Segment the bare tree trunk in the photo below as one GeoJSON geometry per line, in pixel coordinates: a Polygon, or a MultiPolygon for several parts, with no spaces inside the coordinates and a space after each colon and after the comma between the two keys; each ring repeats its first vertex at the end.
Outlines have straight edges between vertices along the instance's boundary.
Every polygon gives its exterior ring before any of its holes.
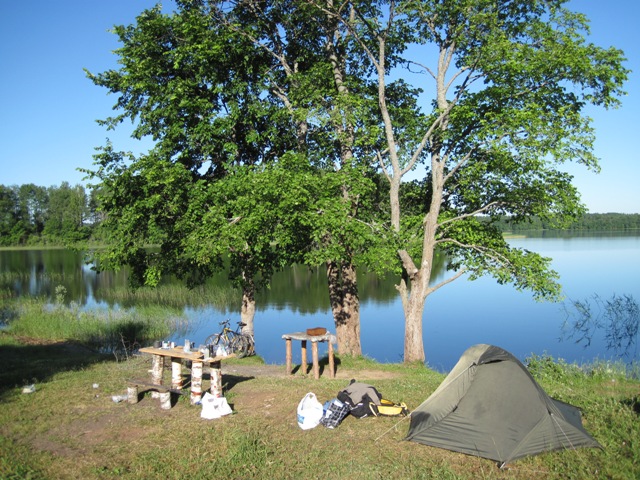
{"type": "Polygon", "coordinates": [[[254,320],[256,308],[255,291],[255,287],[254,282],[250,281],[244,283],[242,296],[241,317],[241,322],[246,324],[241,331],[254,335],[254,320]]]}
{"type": "Polygon", "coordinates": [[[425,301],[415,284],[416,283],[412,283],[411,294],[408,299],[407,306],[405,310],[405,326],[404,349],[404,363],[419,362],[425,362],[425,355],[423,337],[423,317],[425,301]]]}
{"type": "Polygon", "coordinates": [[[405,276],[399,290],[403,297],[403,304],[405,316],[404,362],[425,362],[423,335],[423,317],[426,299],[433,289],[430,285],[430,279],[433,268],[434,255],[436,246],[436,233],[438,226],[438,219],[442,198],[443,170],[441,163],[436,160],[438,156],[432,155],[432,176],[433,192],[429,210],[424,219],[422,254],[419,270],[405,251],[399,252],[403,265],[405,276]],[[407,277],[410,281],[410,295],[406,282],[407,277]]]}
{"type": "Polygon", "coordinates": [[[357,277],[355,268],[352,264],[345,262],[327,262],[327,273],[329,292],[332,311],[336,328],[336,334],[338,342],[338,350],[340,354],[356,356],[363,355],[360,341],[360,332],[359,299],[357,288],[357,277]]]}

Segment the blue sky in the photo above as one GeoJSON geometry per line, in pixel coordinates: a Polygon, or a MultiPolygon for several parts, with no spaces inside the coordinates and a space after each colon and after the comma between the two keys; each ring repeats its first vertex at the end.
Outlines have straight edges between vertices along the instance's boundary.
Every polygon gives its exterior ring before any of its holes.
{"type": "MultiPolygon", "coordinates": [[[[18,185],[29,183],[44,186],[58,185],[62,182],[81,183],[84,175],[77,168],[92,168],[95,147],[104,145],[108,136],[118,150],[144,151],[149,146],[128,138],[129,131],[108,132],[94,121],[109,115],[117,97],[107,95],[106,89],[94,86],[85,76],[83,68],[98,73],[117,66],[114,50],[119,46],[115,35],[107,31],[114,25],[133,23],[137,14],[157,3],[152,0],[62,0],[55,2],[39,0],[0,0],[0,185],[18,185]]],[[[577,166],[569,168],[589,210],[598,213],[609,212],[640,213],[640,149],[636,143],[640,138],[640,29],[637,24],[640,13],[640,3],[636,0],[572,0],[571,7],[587,14],[591,21],[591,40],[602,46],[615,46],[624,50],[631,73],[622,107],[613,111],[591,110],[597,137],[595,152],[601,160],[602,172],[597,175],[577,166]]]]}

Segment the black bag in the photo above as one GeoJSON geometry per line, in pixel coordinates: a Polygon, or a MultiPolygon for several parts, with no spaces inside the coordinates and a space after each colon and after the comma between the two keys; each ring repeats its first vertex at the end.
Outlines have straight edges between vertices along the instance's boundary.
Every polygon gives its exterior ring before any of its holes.
{"type": "Polygon", "coordinates": [[[349,406],[349,413],[357,418],[362,418],[370,416],[405,416],[410,414],[406,404],[393,402],[383,398],[376,388],[370,385],[361,383],[352,380],[348,387],[338,393],[337,399],[349,406]]]}
{"type": "Polygon", "coordinates": [[[377,416],[377,406],[381,404],[382,395],[378,392],[376,388],[370,385],[358,382],[352,379],[348,387],[339,392],[337,396],[338,400],[348,405],[350,414],[357,418],[364,418],[370,416],[377,416]]]}

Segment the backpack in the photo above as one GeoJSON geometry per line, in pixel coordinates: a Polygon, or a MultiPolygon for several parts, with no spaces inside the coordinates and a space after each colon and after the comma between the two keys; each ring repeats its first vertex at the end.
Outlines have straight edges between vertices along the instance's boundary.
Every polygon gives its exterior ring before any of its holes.
{"type": "Polygon", "coordinates": [[[337,398],[349,407],[349,413],[357,418],[363,418],[369,416],[377,416],[377,410],[372,409],[372,406],[376,406],[380,404],[380,400],[382,399],[382,395],[378,392],[376,388],[370,385],[358,382],[353,379],[347,387],[338,393],[337,398]]]}
{"type": "Polygon", "coordinates": [[[410,413],[405,403],[397,403],[383,398],[382,394],[373,386],[351,380],[349,386],[338,393],[337,399],[346,404],[349,408],[349,413],[357,418],[364,418],[370,416],[405,416],[410,413]]]}

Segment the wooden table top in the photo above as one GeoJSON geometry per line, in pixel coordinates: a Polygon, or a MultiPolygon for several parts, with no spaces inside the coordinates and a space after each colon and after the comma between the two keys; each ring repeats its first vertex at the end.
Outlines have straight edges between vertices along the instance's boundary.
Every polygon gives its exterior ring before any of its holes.
{"type": "Polygon", "coordinates": [[[338,343],[335,335],[329,332],[322,335],[316,336],[309,335],[305,332],[295,332],[293,333],[287,333],[282,335],[282,339],[289,340],[291,339],[296,340],[302,340],[314,342],[330,342],[334,344],[338,343]]]}
{"type": "Polygon", "coordinates": [[[183,346],[178,346],[174,348],[164,348],[146,347],[138,349],[141,353],[145,353],[175,358],[182,358],[194,361],[200,361],[206,363],[212,363],[236,357],[236,354],[232,354],[225,356],[220,356],[204,358],[204,354],[196,350],[185,354],[183,346]]]}
{"type": "Polygon", "coordinates": [[[185,354],[183,346],[178,346],[174,348],[164,348],[146,347],[138,349],[142,353],[146,353],[176,358],[182,358],[192,360],[199,360],[203,358],[203,354],[196,350],[185,354]]]}

